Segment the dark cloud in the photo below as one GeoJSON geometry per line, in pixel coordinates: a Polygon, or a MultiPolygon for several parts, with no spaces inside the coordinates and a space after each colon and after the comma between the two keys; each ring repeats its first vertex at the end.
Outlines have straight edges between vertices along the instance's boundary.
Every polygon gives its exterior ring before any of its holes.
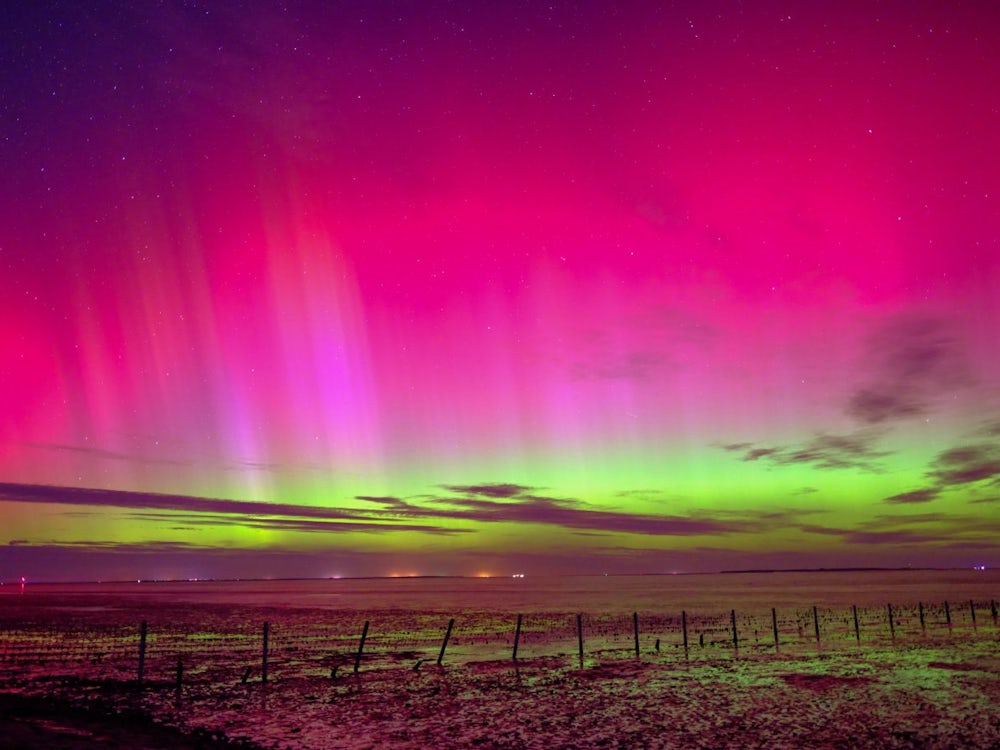
{"type": "Polygon", "coordinates": [[[881,514],[866,522],[863,529],[831,527],[816,525],[801,525],[799,530],[808,533],[840,537],[845,543],[868,545],[874,544],[901,545],[922,543],[938,545],[972,544],[981,542],[988,545],[997,545],[993,540],[1000,534],[1000,519],[984,519],[977,515],[952,515],[941,513],[912,513],[903,515],[881,514]]]}
{"type": "Polygon", "coordinates": [[[827,527],[816,525],[800,525],[800,530],[807,533],[832,536],[843,536],[844,534],[849,533],[849,530],[831,527],[827,527]]]}
{"type": "MultiPolygon", "coordinates": [[[[120,508],[127,510],[157,510],[180,514],[181,517],[162,515],[157,518],[198,525],[239,525],[246,528],[316,532],[380,532],[397,531],[439,534],[460,533],[456,530],[433,525],[400,524],[393,513],[382,511],[364,513],[333,508],[262,502],[255,502],[125,491],[0,483],[0,501],[6,501],[120,508]]],[[[404,509],[409,507],[402,501],[398,501],[404,509]]]]}
{"type": "Polygon", "coordinates": [[[437,500],[441,507],[415,509],[419,517],[443,518],[491,523],[541,524],[575,530],[601,532],[620,532],[659,536],[681,536],[738,533],[748,530],[742,524],[717,518],[703,517],[640,514],[591,508],[576,500],[525,494],[514,497],[505,495],[503,501],[482,497],[444,497],[437,500]]]}
{"type": "Polygon", "coordinates": [[[971,381],[961,342],[946,319],[913,316],[892,320],[871,336],[868,343],[868,357],[872,369],[870,381],[862,384],[848,400],[847,413],[864,424],[877,424],[910,418],[927,413],[940,391],[968,385],[971,381]]]}
{"type": "Polygon", "coordinates": [[[439,485],[444,489],[456,493],[494,498],[513,498],[538,489],[524,485],[505,483],[485,483],[470,485],[439,485]]]}
{"type": "Polygon", "coordinates": [[[896,494],[883,499],[883,502],[891,504],[913,504],[930,502],[935,499],[939,494],[940,490],[936,488],[925,488],[896,494]]]}
{"type": "Polygon", "coordinates": [[[317,533],[383,533],[387,531],[408,531],[444,535],[470,533],[471,529],[457,529],[421,524],[406,524],[391,520],[384,522],[372,522],[294,518],[242,517],[236,522],[232,515],[202,514],[193,516],[151,513],[131,513],[128,517],[142,520],[179,522],[195,526],[223,526],[230,527],[237,523],[243,528],[277,531],[293,531],[317,533]]]}
{"type": "Polygon", "coordinates": [[[776,465],[809,464],[817,468],[839,469],[852,468],[874,471],[878,470],[878,459],[887,456],[888,452],[878,450],[876,444],[882,433],[874,430],[863,430],[847,435],[819,434],[803,445],[767,446],[756,447],[754,443],[737,443],[721,446],[724,450],[741,453],[742,461],[765,460],[776,465]]]}
{"type": "Polygon", "coordinates": [[[198,544],[182,541],[159,541],[148,544],[125,544],[112,540],[75,540],[57,543],[51,542],[31,546],[58,546],[62,548],[73,548],[91,550],[132,551],[147,551],[152,553],[170,551],[203,550],[198,544]]]}
{"type": "Polygon", "coordinates": [[[961,485],[980,482],[986,480],[1000,481],[1000,447],[996,444],[973,444],[951,448],[940,453],[931,464],[927,475],[940,486],[961,485]]]}
{"type": "Polygon", "coordinates": [[[738,442],[736,443],[722,444],[718,446],[724,450],[730,452],[743,452],[753,447],[753,443],[749,442],[738,442]]]}
{"type": "Polygon", "coordinates": [[[334,508],[186,496],[143,492],[7,483],[0,483],[0,500],[4,501],[125,508],[130,509],[150,509],[175,510],[190,513],[217,513],[253,516],[292,516],[333,520],[356,520],[373,521],[374,517],[334,508]]]}
{"type": "Polygon", "coordinates": [[[1000,419],[993,419],[983,422],[975,432],[976,436],[988,438],[1000,438],[1000,419]]]}
{"type": "Polygon", "coordinates": [[[951,541],[951,537],[945,535],[920,533],[903,529],[895,531],[873,531],[857,530],[846,532],[843,536],[844,541],[851,544],[872,545],[916,545],[934,542],[951,541]]]}
{"type": "MultiPolygon", "coordinates": [[[[658,536],[681,536],[747,533],[758,529],[765,516],[758,515],[715,513],[700,513],[689,516],[642,514],[595,508],[575,499],[549,497],[532,493],[530,487],[514,484],[440,485],[450,491],[459,494],[426,498],[430,505],[418,505],[397,497],[372,499],[388,508],[396,517],[425,520],[453,520],[466,522],[532,524],[561,527],[583,533],[604,533],[619,532],[658,536]]],[[[774,523],[784,517],[781,513],[773,513],[766,519],[774,523]]]]}
{"type": "Polygon", "coordinates": [[[420,532],[436,534],[456,534],[470,531],[441,526],[441,522],[537,524],[584,532],[606,533],[619,532],[657,536],[688,536],[744,533],[753,530],[752,519],[715,514],[684,516],[633,513],[595,508],[574,499],[550,497],[530,493],[533,488],[520,484],[486,483],[466,485],[440,485],[457,494],[421,497],[421,504],[397,496],[358,496],[362,500],[381,506],[366,512],[333,508],[191,497],[150,493],[0,483],[0,500],[23,502],[122,508],[133,512],[133,517],[199,526],[236,524],[248,528],[318,532],[420,532]]]}
{"type": "Polygon", "coordinates": [[[755,448],[746,451],[742,460],[749,461],[753,461],[772,456],[780,452],[780,450],[776,448],[755,448]]]}
{"type": "Polygon", "coordinates": [[[912,393],[902,393],[889,390],[897,386],[871,386],[862,388],[850,398],[847,410],[849,415],[860,421],[870,424],[878,424],[891,420],[907,418],[922,415],[927,411],[927,405],[916,399],[912,393]]]}
{"type": "Polygon", "coordinates": [[[356,499],[377,504],[389,509],[393,509],[404,510],[410,507],[408,503],[400,498],[393,496],[370,496],[360,495],[354,497],[356,499]]]}
{"type": "MultiPolygon", "coordinates": [[[[985,487],[992,485],[1000,485],[1000,442],[985,442],[973,442],[962,444],[940,451],[928,465],[925,474],[929,481],[928,486],[884,498],[883,502],[891,504],[929,502],[951,488],[978,485],[985,487]]],[[[977,428],[967,436],[978,440],[984,437],[992,437],[994,431],[1000,428],[1000,421],[993,419],[984,422],[977,428]]],[[[967,502],[988,503],[993,499],[988,498],[969,498],[967,502]]]]}
{"type": "Polygon", "coordinates": [[[905,528],[885,530],[864,530],[804,525],[801,530],[808,533],[839,537],[845,542],[850,544],[873,545],[896,545],[951,541],[953,537],[948,534],[933,534],[913,531],[905,528]]]}
{"type": "Polygon", "coordinates": [[[885,326],[872,337],[873,349],[881,360],[884,374],[895,380],[911,381],[920,380],[932,380],[940,383],[961,381],[967,378],[958,342],[951,325],[946,319],[927,316],[900,317],[885,326]]]}

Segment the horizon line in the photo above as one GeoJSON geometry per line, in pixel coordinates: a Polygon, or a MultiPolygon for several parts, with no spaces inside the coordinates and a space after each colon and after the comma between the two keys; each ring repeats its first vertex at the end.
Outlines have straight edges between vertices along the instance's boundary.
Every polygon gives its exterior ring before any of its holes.
{"type": "MultiPolygon", "coordinates": [[[[239,583],[297,581],[382,580],[421,579],[508,579],[521,580],[529,576],[528,572],[512,574],[480,575],[438,574],[402,575],[316,576],[260,577],[157,578],[98,580],[36,580],[26,579],[23,584],[30,585],[141,584],[191,583],[239,583]]],[[[684,571],[628,573],[566,573],[530,574],[532,578],[582,578],[717,575],[846,572],[957,571],[971,570],[982,572],[993,569],[986,566],[908,566],[859,566],[727,569],[712,571],[684,571]]],[[[0,586],[20,587],[23,581],[19,579],[8,581],[0,581],[0,586]]]]}

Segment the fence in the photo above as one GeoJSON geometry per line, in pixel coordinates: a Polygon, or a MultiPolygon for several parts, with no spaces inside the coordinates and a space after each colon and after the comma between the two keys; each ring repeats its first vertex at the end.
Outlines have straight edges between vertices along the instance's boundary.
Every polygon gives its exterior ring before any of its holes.
{"type": "Polygon", "coordinates": [[[945,638],[996,638],[999,630],[996,600],[876,607],[777,609],[709,614],[691,612],[593,615],[579,613],[513,614],[480,611],[463,613],[375,611],[362,620],[356,613],[283,609],[245,611],[209,606],[187,607],[160,604],[146,609],[148,619],[134,620],[134,610],[95,608],[68,613],[54,609],[0,609],[0,670],[8,680],[28,680],[66,675],[81,679],[168,685],[262,682],[301,678],[336,679],[346,674],[405,665],[417,671],[427,664],[507,660],[520,664],[551,659],[580,663],[623,658],[693,660],[720,657],[908,643],[945,638]]]}

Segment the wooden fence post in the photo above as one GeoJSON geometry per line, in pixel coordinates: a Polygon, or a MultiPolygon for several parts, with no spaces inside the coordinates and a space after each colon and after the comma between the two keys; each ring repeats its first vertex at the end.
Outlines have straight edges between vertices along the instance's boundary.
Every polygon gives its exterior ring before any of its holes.
{"type": "Polygon", "coordinates": [[[918,606],[919,618],[921,627],[922,635],[926,635],[925,614],[923,603],[919,601],[918,606]]]}
{"type": "Polygon", "coordinates": [[[682,610],[682,622],[683,644],[686,659],[689,653],[688,634],[686,612],[682,610]]]}
{"type": "Polygon", "coordinates": [[[183,666],[182,658],[178,657],[177,661],[175,679],[175,687],[178,692],[182,689],[183,666]]]}
{"type": "Polygon", "coordinates": [[[583,663],[584,649],[583,642],[582,619],[582,615],[578,613],[577,618],[578,641],[579,661],[580,667],[583,668],[583,663]]]}
{"type": "Polygon", "coordinates": [[[813,615],[815,636],[817,644],[821,643],[820,642],[820,631],[818,621],[818,616],[817,607],[813,605],[813,615]]]}
{"type": "Polygon", "coordinates": [[[441,665],[444,657],[445,651],[451,635],[454,624],[454,618],[450,618],[439,654],[437,661],[437,665],[441,665]]]}
{"type": "Polygon", "coordinates": [[[738,638],[736,622],[735,610],[733,608],[731,611],[731,620],[733,639],[734,646],[734,650],[738,652],[738,638]]]}
{"type": "Polygon", "coordinates": [[[895,634],[893,612],[891,603],[887,605],[888,619],[891,641],[892,639],[894,642],[895,634]]]}
{"type": "Polygon", "coordinates": [[[857,609],[856,605],[852,605],[853,619],[855,633],[857,642],[860,643],[860,633],[858,616],[857,609]]]}
{"type": "Polygon", "coordinates": [[[143,620],[140,624],[139,657],[138,662],[137,683],[140,687],[143,683],[145,667],[145,661],[147,641],[147,621],[143,620]]]}
{"type": "Polygon", "coordinates": [[[354,673],[358,673],[364,647],[369,627],[369,621],[365,621],[364,624],[358,648],[355,659],[354,669],[354,673]]]}
{"type": "Polygon", "coordinates": [[[970,599],[969,605],[970,607],[970,611],[971,619],[974,630],[977,629],[976,614],[975,608],[974,601],[970,599]]]}
{"type": "Polygon", "coordinates": [[[268,676],[268,657],[269,635],[270,627],[269,622],[265,621],[263,625],[261,673],[261,683],[266,685],[268,676]]]}
{"type": "Polygon", "coordinates": [[[517,660],[517,654],[519,642],[521,634],[522,622],[523,614],[518,614],[513,647],[513,653],[512,660],[516,662],[517,660]]]}
{"type": "Polygon", "coordinates": [[[779,649],[779,638],[777,621],[776,610],[773,606],[771,610],[772,618],[772,626],[773,630],[774,642],[776,653],[779,649]]]}
{"type": "Polygon", "coordinates": [[[990,603],[991,609],[991,613],[993,621],[995,626],[997,626],[998,620],[998,613],[997,608],[996,601],[991,599],[990,603]]]}
{"type": "Polygon", "coordinates": [[[640,659],[639,626],[637,612],[633,612],[634,641],[635,659],[640,659]]]}
{"type": "Polygon", "coordinates": [[[952,622],[951,618],[950,607],[947,599],[944,603],[947,627],[950,629],[952,626],[952,622]]]}

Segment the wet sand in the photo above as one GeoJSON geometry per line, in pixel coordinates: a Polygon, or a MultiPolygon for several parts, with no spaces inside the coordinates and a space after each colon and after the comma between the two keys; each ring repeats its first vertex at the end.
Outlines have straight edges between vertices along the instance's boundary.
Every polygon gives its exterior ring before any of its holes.
{"type": "Polygon", "coordinates": [[[179,601],[176,592],[151,597],[147,587],[135,595],[59,592],[0,601],[0,748],[260,748],[290,750],[321,748],[568,748],[1000,748],[1000,629],[991,592],[950,607],[911,602],[865,609],[789,606],[775,618],[770,608],[740,612],[654,613],[577,616],[572,610],[524,615],[517,661],[511,657],[516,614],[507,610],[391,608],[394,597],[367,595],[365,608],[310,608],[230,601],[179,601]],[[141,622],[148,624],[142,687],[138,685],[141,622]],[[268,681],[262,679],[263,625],[267,622],[268,681]],[[456,623],[446,654],[441,649],[445,626],[453,616],[456,623]],[[358,657],[362,624],[370,621],[362,659],[358,657]],[[690,653],[683,648],[681,622],[689,629],[690,653]],[[582,621],[585,655],[576,653],[582,621]],[[177,662],[183,661],[183,680],[177,688],[177,662]],[[780,648],[774,644],[773,625],[780,629],[780,648]],[[635,622],[641,634],[636,655],[635,622]]]}
{"type": "Polygon", "coordinates": [[[59,698],[0,693],[0,748],[9,749],[82,750],[97,747],[126,750],[141,748],[152,750],[219,750],[226,748],[242,747],[250,750],[256,746],[245,742],[234,743],[223,737],[204,731],[186,734],[175,728],[156,723],[146,714],[131,712],[124,713],[110,709],[84,708],[59,698]]]}
{"type": "Polygon", "coordinates": [[[148,685],[140,695],[124,684],[53,684],[44,689],[51,698],[1,698],[5,719],[0,731],[16,747],[81,748],[85,747],[216,748],[237,746],[272,748],[575,748],[1000,748],[1000,645],[996,640],[791,654],[662,661],[647,655],[640,659],[587,659],[582,668],[571,658],[528,659],[515,666],[509,660],[438,666],[433,663],[350,673],[326,679],[298,677],[253,684],[192,684],[180,698],[167,683],[148,685]]]}

